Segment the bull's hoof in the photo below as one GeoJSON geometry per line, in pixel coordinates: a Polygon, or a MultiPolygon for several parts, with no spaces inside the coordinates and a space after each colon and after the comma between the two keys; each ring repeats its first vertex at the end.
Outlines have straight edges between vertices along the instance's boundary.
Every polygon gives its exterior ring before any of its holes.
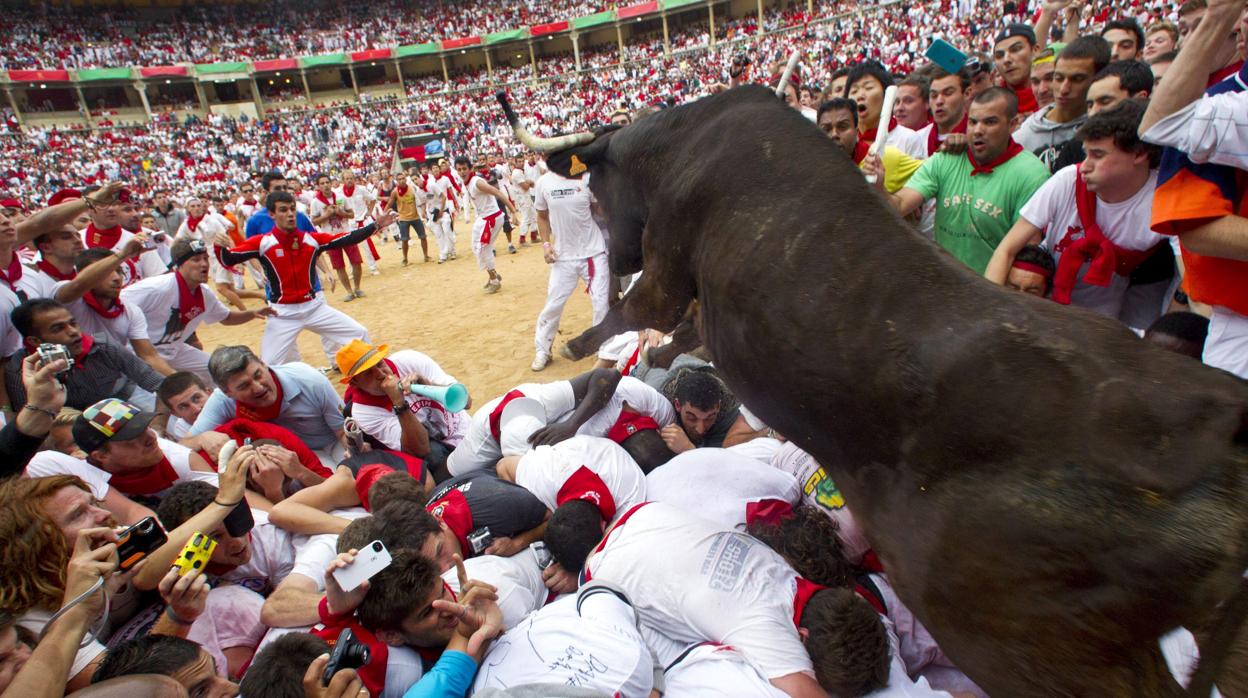
{"type": "Polygon", "coordinates": [[[568,342],[561,347],[560,352],[561,356],[566,359],[573,362],[578,361],[583,358],[587,354],[577,351],[573,346],[573,342],[568,342]]]}

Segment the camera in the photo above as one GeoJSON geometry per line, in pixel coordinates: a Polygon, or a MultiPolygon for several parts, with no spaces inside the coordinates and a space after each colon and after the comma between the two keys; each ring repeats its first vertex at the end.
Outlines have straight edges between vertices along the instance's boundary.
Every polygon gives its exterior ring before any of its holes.
{"type": "Polygon", "coordinates": [[[167,542],[167,535],[154,517],[149,516],[141,520],[132,526],[118,532],[117,552],[119,559],[119,570],[126,571],[167,542]]]}
{"type": "Polygon", "coordinates": [[[546,545],[543,541],[537,541],[530,544],[530,549],[534,552],[540,569],[544,570],[548,568],[555,562],[551,553],[546,545]]]}
{"type": "Polygon", "coordinates": [[[493,543],[494,537],[488,527],[482,527],[473,531],[468,534],[467,539],[471,547],[474,554],[480,554],[493,543]]]}
{"type": "Polygon", "coordinates": [[[66,372],[73,367],[74,361],[66,346],[60,344],[48,343],[43,343],[38,346],[37,352],[40,360],[40,365],[44,366],[53,361],[60,359],[66,361],[67,365],[65,370],[66,372]]]}
{"type": "Polygon", "coordinates": [[[735,67],[744,67],[750,65],[751,61],[747,53],[738,53],[732,57],[732,65],[735,67]]]}
{"type": "Polygon", "coordinates": [[[336,641],[322,678],[322,686],[328,686],[334,674],[344,669],[358,669],[368,664],[371,658],[371,654],[369,648],[355,637],[350,628],[346,628],[341,631],[336,641]]]}

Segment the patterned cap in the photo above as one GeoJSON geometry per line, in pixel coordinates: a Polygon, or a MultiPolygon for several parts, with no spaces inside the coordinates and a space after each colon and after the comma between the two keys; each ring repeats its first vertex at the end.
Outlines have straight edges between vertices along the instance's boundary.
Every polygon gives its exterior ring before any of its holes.
{"type": "Polygon", "coordinates": [[[72,430],[75,443],[86,452],[90,453],[112,440],[124,441],[136,438],[144,434],[148,426],[155,416],[153,412],[146,412],[127,402],[116,398],[109,398],[100,401],[87,408],[75,421],[72,430]]]}

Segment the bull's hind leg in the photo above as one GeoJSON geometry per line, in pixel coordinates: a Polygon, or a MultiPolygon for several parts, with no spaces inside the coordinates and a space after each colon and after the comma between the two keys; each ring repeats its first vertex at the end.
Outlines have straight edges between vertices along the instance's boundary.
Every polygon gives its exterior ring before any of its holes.
{"type": "Polygon", "coordinates": [[[657,347],[650,347],[647,352],[646,362],[649,366],[668,369],[679,355],[692,351],[703,344],[697,322],[699,303],[695,300],[690,305],[684,317],[673,331],[671,342],[657,347]]]}
{"type": "Polygon", "coordinates": [[[621,301],[610,308],[603,321],[568,342],[561,350],[563,356],[571,360],[578,360],[596,351],[603,342],[616,335],[630,330],[655,329],[669,333],[680,324],[693,297],[691,283],[671,283],[677,280],[661,273],[653,273],[648,269],[625,295],[621,301]]]}

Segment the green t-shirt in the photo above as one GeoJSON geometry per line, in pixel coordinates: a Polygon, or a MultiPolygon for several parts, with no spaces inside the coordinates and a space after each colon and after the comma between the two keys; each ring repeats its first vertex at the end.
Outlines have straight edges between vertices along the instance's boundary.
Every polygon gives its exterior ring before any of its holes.
{"type": "Polygon", "coordinates": [[[935,241],[977,273],[983,274],[995,249],[1018,218],[1021,209],[1031,196],[1049,177],[1048,169],[1035,155],[1024,151],[997,167],[990,173],[971,176],[972,166],[968,156],[938,153],[927,159],[906,184],[906,188],[915,190],[927,200],[934,199],[936,203],[935,226],[935,241]]]}

